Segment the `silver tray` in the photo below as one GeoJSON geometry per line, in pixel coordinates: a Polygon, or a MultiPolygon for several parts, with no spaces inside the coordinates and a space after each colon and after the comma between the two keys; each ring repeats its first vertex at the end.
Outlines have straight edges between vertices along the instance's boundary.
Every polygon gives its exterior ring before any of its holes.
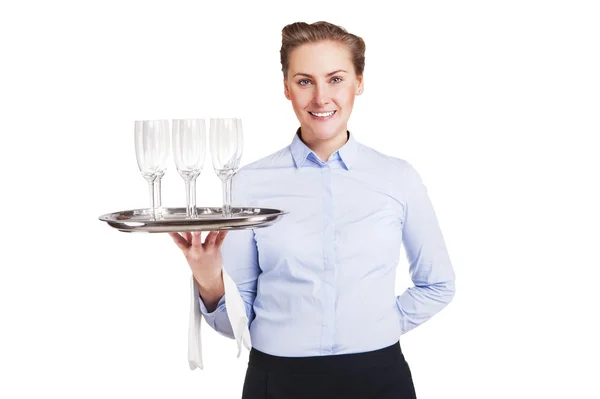
{"type": "Polygon", "coordinates": [[[106,222],[109,226],[123,232],[134,232],[157,233],[203,231],[237,230],[260,228],[269,226],[277,221],[284,215],[288,213],[277,209],[246,207],[232,207],[232,216],[227,218],[223,216],[221,207],[197,207],[197,217],[193,219],[186,219],[186,208],[162,208],[162,218],[158,217],[153,221],[149,208],[122,211],[110,213],[100,216],[99,220],[106,222]]]}

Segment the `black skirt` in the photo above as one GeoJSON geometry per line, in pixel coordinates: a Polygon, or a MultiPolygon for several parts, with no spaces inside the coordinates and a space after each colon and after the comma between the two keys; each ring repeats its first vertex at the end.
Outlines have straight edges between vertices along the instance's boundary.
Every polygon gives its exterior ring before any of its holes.
{"type": "Polygon", "coordinates": [[[249,361],[243,389],[242,399],[351,399],[415,399],[416,395],[409,366],[405,360],[399,342],[385,348],[363,353],[305,357],[280,357],[267,354],[252,348],[249,355],[249,361]]]}

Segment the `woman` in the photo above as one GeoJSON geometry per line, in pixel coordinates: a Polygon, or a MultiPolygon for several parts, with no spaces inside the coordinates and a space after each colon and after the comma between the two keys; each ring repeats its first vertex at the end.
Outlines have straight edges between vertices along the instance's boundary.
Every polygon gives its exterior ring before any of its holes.
{"type": "Polygon", "coordinates": [[[233,330],[228,319],[222,269],[232,278],[243,299],[250,325],[252,344],[242,398],[415,398],[411,374],[400,348],[399,337],[432,317],[450,302],[454,294],[454,273],[435,214],[420,176],[407,161],[382,154],[357,142],[347,128],[355,96],[362,94],[365,44],[362,39],[333,24],[319,22],[314,24],[296,23],[284,27],[281,54],[285,96],[291,102],[300,125],[290,145],[273,154],[239,169],[233,184],[233,202],[239,205],[281,209],[290,212],[272,226],[261,229],[209,233],[202,244],[200,235],[172,234],[172,238],[185,254],[198,287],[200,307],[208,323],[224,336],[233,337],[233,330]],[[414,285],[397,298],[394,292],[396,267],[402,242],[405,246],[414,285]]]}

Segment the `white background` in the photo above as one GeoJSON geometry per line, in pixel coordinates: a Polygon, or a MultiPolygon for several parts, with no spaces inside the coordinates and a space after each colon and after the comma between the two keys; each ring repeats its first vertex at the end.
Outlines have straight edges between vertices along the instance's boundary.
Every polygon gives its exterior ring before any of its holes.
{"type": "MultiPolygon", "coordinates": [[[[186,360],[190,270],[183,256],[168,236],[123,234],[98,221],[98,215],[114,211],[148,206],[147,185],[137,169],[133,144],[133,120],[234,116],[243,117],[245,141],[242,166],[289,145],[298,124],[289,102],[284,98],[279,59],[281,28],[290,22],[327,20],[341,25],[366,39],[365,94],[357,99],[349,127],[359,142],[412,163],[423,177],[435,207],[457,275],[457,295],[443,312],[400,339],[420,398],[599,398],[598,371],[599,191],[600,15],[595,1],[403,1],[393,10],[382,2],[329,1],[285,3],[194,1],[5,1],[0,8],[1,223],[3,227],[0,256],[0,398],[58,397],[63,398],[240,398],[248,353],[237,359],[235,343],[204,326],[205,370],[190,371],[186,360]]],[[[221,183],[208,165],[198,181],[198,201],[201,206],[220,206],[221,183]]],[[[172,161],[163,182],[164,206],[183,206],[184,188],[172,161]]],[[[410,284],[406,259],[399,259],[397,294],[410,284]]]]}

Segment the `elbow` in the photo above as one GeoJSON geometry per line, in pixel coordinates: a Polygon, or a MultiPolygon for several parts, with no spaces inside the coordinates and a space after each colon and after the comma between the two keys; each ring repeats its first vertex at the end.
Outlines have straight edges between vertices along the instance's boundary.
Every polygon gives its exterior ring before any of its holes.
{"type": "Polygon", "coordinates": [[[443,301],[446,307],[451,301],[452,301],[455,295],[455,282],[456,281],[452,280],[444,283],[443,287],[442,292],[443,301]]]}
{"type": "Polygon", "coordinates": [[[235,337],[233,333],[233,331],[215,330],[218,332],[219,336],[220,335],[227,338],[231,339],[235,339],[235,337]]]}
{"type": "Polygon", "coordinates": [[[454,280],[449,280],[421,286],[419,288],[425,298],[427,298],[434,306],[438,311],[447,306],[453,299],[455,295],[455,285],[454,280]]]}

